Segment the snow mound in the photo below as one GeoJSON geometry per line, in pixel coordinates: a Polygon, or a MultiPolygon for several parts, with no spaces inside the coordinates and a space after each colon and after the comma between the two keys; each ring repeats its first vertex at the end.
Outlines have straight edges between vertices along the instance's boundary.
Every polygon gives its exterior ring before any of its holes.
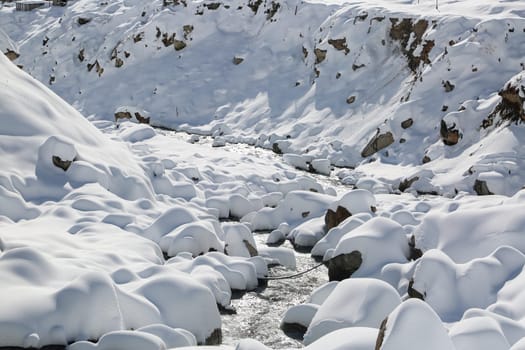
{"type": "Polygon", "coordinates": [[[373,279],[347,279],[339,283],[328,297],[319,307],[319,309],[313,318],[304,337],[304,343],[307,345],[315,341],[325,335],[338,329],[349,327],[368,327],[377,328],[385,317],[401,303],[401,298],[395,289],[388,284],[379,280],[373,279]]]}

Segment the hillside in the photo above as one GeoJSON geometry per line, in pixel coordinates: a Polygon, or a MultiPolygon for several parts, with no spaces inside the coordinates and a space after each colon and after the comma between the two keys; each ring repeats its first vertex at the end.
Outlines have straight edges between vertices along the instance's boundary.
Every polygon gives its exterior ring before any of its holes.
{"type": "Polygon", "coordinates": [[[262,350],[297,347],[313,350],[362,349],[525,350],[525,309],[522,296],[525,283],[525,149],[525,5],[524,1],[322,0],[110,1],[78,0],[26,12],[16,11],[12,2],[0,6],[0,73],[0,349],[161,350],[210,344],[211,349],[262,350]]]}
{"type": "Polygon", "coordinates": [[[151,124],[202,134],[222,135],[227,141],[248,143],[316,158],[328,158],[333,165],[356,168],[367,175],[371,174],[395,189],[405,180],[420,179],[411,186],[418,191],[453,195],[460,190],[473,193],[476,180],[486,181],[490,193],[513,194],[522,186],[524,178],[514,170],[523,167],[523,155],[515,139],[520,139],[521,128],[515,126],[523,121],[521,74],[524,68],[524,5],[518,2],[440,1],[437,10],[433,1],[395,2],[261,1],[205,2],[117,1],[99,4],[88,0],[80,0],[64,8],[54,7],[30,13],[17,13],[7,6],[2,9],[1,27],[19,47],[18,63],[85,114],[112,121],[115,112],[130,110],[150,119],[151,124]],[[505,185],[498,179],[506,176],[505,185]]]}

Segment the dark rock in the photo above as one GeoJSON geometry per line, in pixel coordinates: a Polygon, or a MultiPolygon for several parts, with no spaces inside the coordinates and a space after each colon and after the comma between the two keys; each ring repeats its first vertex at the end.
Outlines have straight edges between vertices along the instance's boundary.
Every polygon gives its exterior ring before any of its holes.
{"type": "Polygon", "coordinates": [[[493,195],[493,194],[489,189],[487,185],[486,181],[476,179],[473,189],[479,195],[493,195]]]}
{"type": "Polygon", "coordinates": [[[82,49],[79,51],[78,58],[80,62],[83,62],[85,58],[84,52],[84,49],[82,49]]]}
{"type": "Polygon", "coordinates": [[[279,146],[277,142],[276,142],[272,144],[272,151],[277,154],[283,154],[283,153],[279,146]]]}
{"type": "Polygon", "coordinates": [[[444,144],[448,146],[452,146],[457,144],[460,138],[460,134],[459,130],[455,129],[457,125],[453,124],[453,125],[449,127],[444,120],[442,120],[440,126],[440,135],[444,144]]]}
{"type": "Polygon", "coordinates": [[[162,42],[166,48],[167,47],[173,45],[175,41],[175,33],[173,33],[170,35],[167,34],[169,33],[163,33],[162,36],[162,42]]]}
{"type": "Polygon", "coordinates": [[[13,61],[20,57],[20,54],[12,50],[8,49],[6,49],[8,50],[4,53],[7,58],[11,61],[13,61]]]}
{"type": "Polygon", "coordinates": [[[422,163],[425,164],[431,161],[431,158],[429,156],[425,155],[422,160],[422,163]]]}
{"type": "Polygon", "coordinates": [[[141,42],[139,41],[143,40],[144,36],[144,32],[141,32],[133,36],[133,39],[134,43],[141,42]]]}
{"type": "Polygon", "coordinates": [[[250,0],[247,5],[254,13],[255,14],[257,14],[258,10],[260,6],[263,2],[263,0],[250,0]]]}
{"type": "Polygon", "coordinates": [[[245,240],[243,240],[243,242],[247,249],[251,257],[258,256],[258,252],[256,248],[251,245],[249,241],[245,240]]]}
{"type": "Polygon", "coordinates": [[[404,180],[400,182],[398,189],[402,192],[411,187],[412,184],[418,180],[419,180],[419,177],[416,176],[410,179],[404,179],[404,180]]]}
{"type": "Polygon", "coordinates": [[[430,62],[429,55],[435,44],[433,40],[426,40],[423,44],[423,36],[427,29],[429,24],[427,20],[418,20],[415,24],[411,18],[404,18],[400,22],[398,18],[391,18],[390,20],[392,25],[389,34],[391,39],[400,43],[402,53],[406,56],[409,67],[414,74],[422,63],[429,64],[430,62]],[[414,54],[420,45],[422,46],[418,57],[414,54]]]}
{"type": "Polygon", "coordinates": [[[366,66],[365,64],[352,64],[352,70],[355,71],[366,66]]]}
{"type": "Polygon", "coordinates": [[[146,117],[142,116],[139,112],[135,112],[134,115],[138,122],[144,124],[149,124],[150,122],[150,117],[146,117]]]}
{"type": "Polygon", "coordinates": [[[244,60],[244,58],[238,57],[234,57],[232,60],[232,61],[234,65],[238,65],[242,63],[244,60]]]}
{"type": "Polygon", "coordinates": [[[314,51],[314,53],[316,57],[316,62],[314,63],[318,64],[322,62],[326,59],[327,50],[323,50],[318,48],[315,48],[314,51]]]}
{"type": "Polygon", "coordinates": [[[347,46],[346,38],[341,38],[343,39],[329,39],[328,42],[331,45],[337,50],[346,52],[345,53],[345,55],[349,53],[351,51],[350,50],[347,46]]]}
{"type": "Polygon", "coordinates": [[[308,56],[308,51],[303,45],[302,50],[304,59],[306,59],[308,56]]]}
{"type": "Polygon", "coordinates": [[[308,211],[304,212],[302,212],[301,215],[304,219],[305,218],[309,216],[310,214],[310,212],[308,211]]]}
{"type": "Polygon", "coordinates": [[[451,83],[451,82],[447,80],[448,81],[443,81],[442,84],[444,88],[446,93],[453,91],[455,87],[456,86],[451,83]]]}
{"type": "Polygon", "coordinates": [[[209,9],[207,10],[216,10],[220,7],[221,3],[217,2],[218,3],[214,3],[204,4],[205,7],[209,9]]]}
{"type": "Polygon", "coordinates": [[[125,112],[121,111],[122,112],[117,112],[114,114],[115,120],[116,121],[118,121],[120,119],[131,119],[132,117],[131,113],[126,111],[125,112]]]}
{"type": "Polygon", "coordinates": [[[380,350],[385,337],[387,321],[388,321],[388,317],[386,317],[381,323],[379,330],[378,336],[376,341],[375,350],[380,350]]]}
{"type": "Polygon", "coordinates": [[[295,323],[282,323],[280,327],[283,332],[289,337],[293,339],[302,340],[304,335],[306,332],[308,328],[301,324],[295,323]]]}
{"type": "Polygon", "coordinates": [[[482,128],[487,128],[493,125],[495,117],[499,116],[503,121],[508,120],[516,123],[521,122],[525,122],[525,112],[524,108],[525,98],[521,97],[520,92],[520,88],[523,95],[525,95],[525,87],[518,88],[517,86],[511,86],[510,84],[498,92],[499,96],[501,96],[501,102],[497,105],[493,111],[482,123],[482,128]]]}
{"type": "Polygon", "coordinates": [[[328,267],[329,281],[340,281],[350,277],[360,267],[362,263],[362,256],[359,251],[355,250],[348,254],[342,254],[335,257],[329,260],[328,267]]]}
{"type": "Polygon", "coordinates": [[[79,25],[83,25],[88,23],[91,22],[92,19],[90,18],[79,17],[77,20],[77,21],[79,25]]]}
{"type": "Polygon", "coordinates": [[[328,209],[325,215],[325,227],[326,231],[328,231],[332,228],[337,226],[347,218],[351,216],[352,214],[345,208],[339,205],[335,211],[328,209]]]}
{"type": "Polygon", "coordinates": [[[220,345],[222,342],[222,331],[219,327],[219,329],[215,329],[210,336],[206,338],[204,346],[205,345],[220,345]]]}
{"type": "Polygon", "coordinates": [[[281,5],[277,2],[273,1],[272,0],[271,5],[265,12],[267,21],[268,20],[272,20],[272,19],[275,15],[279,9],[281,5]]]}
{"type": "Polygon", "coordinates": [[[418,259],[422,257],[423,253],[420,249],[416,248],[415,243],[415,237],[416,236],[412,235],[408,243],[409,247],[409,253],[408,260],[413,261],[418,259]]]}
{"type": "Polygon", "coordinates": [[[407,293],[410,298],[416,298],[421,300],[425,300],[424,297],[426,296],[422,293],[413,288],[414,281],[412,278],[409,282],[408,290],[407,293]]]}
{"type": "Polygon", "coordinates": [[[123,66],[124,62],[122,59],[117,57],[115,61],[115,67],[119,68],[123,66]]]}
{"type": "Polygon", "coordinates": [[[411,118],[409,118],[405,120],[401,123],[401,127],[404,129],[410,128],[413,124],[413,119],[411,118]]]}
{"type": "Polygon", "coordinates": [[[69,168],[73,161],[69,160],[62,160],[60,157],[56,156],[52,156],[52,161],[55,166],[62,169],[62,170],[67,171],[68,167],[69,168]]]}
{"type": "Polygon", "coordinates": [[[351,96],[347,98],[346,101],[347,104],[351,104],[355,102],[356,98],[355,96],[351,96]]]}
{"type": "Polygon", "coordinates": [[[376,134],[369,142],[365,147],[361,153],[361,157],[366,157],[370,156],[394,143],[393,134],[389,131],[383,134],[379,134],[379,129],[376,134]]]}
{"type": "Polygon", "coordinates": [[[185,42],[180,40],[174,40],[174,47],[176,51],[179,51],[183,49],[187,46],[185,42]]]}

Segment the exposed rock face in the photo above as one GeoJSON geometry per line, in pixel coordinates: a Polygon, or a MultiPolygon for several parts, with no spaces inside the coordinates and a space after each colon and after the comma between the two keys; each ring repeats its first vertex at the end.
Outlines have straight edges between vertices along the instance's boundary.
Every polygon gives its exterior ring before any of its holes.
{"type": "Polygon", "coordinates": [[[79,17],[77,20],[77,21],[79,25],[83,25],[88,23],[91,22],[92,19],[91,18],[79,17]]]}
{"type": "Polygon", "coordinates": [[[345,208],[341,206],[338,206],[335,212],[333,210],[329,209],[328,209],[325,215],[325,225],[326,231],[330,230],[332,228],[337,226],[347,218],[351,216],[352,214],[345,208]]]}
{"type": "Polygon", "coordinates": [[[314,51],[314,53],[316,57],[316,64],[318,64],[322,62],[326,59],[327,50],[323,50],[318,48],[315,48],[314,51]]]}
{"type": "Polygon", "coordinates": [[[409,282],[409,284],[407,294],[408,294],[410,298],[416,298],[422,300],[424,300],[424,294],[420,293],[420,292],[413,288],[414,281],[412,278],[409,282]]]}
{"type": "Polygon", "coordinates": [[[416,248],[415,241],[415,237],[416,236],[412,235],[408,243],[409,247],[409,254],[408,259],[412,261],[416,260],[422,257],[423,256],[423,252],[420,249],[416,248]]]}
{"type": "Polygon", "coordinates": [[[142,116],[139,112],[136,112],[134,113],[135,117],[139,123],[145,124],[149,124],[150,122],[150,117],[146,117],[142,116]]]}
{"type": "Polygon", "coordinates": [[[220,329],[215,329],[212,333],[208,338],[206,338],[204,346],[205,345],[220,345],[222,342],[222,330],[220,329]]]}
{"type": "Polygon", "coordinates": [[[239,57],[234,57],[232,60],[232,61],[234,65],[238,65],[242,63],[244,60],[243,58],[239,57]]]}
{"type": "Polygon", "coordinates": [[[249,241],[245,240],[243,240],[243,242],[247,249],[251,257],[258,256],[258,252],[256,248],[251,245],[249,241]]]}
{"type": "Polygon", "coordinates": [[[359,251],[355,250],[348,254],[342,254],[332,258],[329,262],[328,266],[329,280],[332,281],[340,281],[350,277],[362,264],[362,256],[359,251]]]}
{"type": "Polygon", "coordinates": [[[365,147],[361,153],[361,157],[366,157],[370,156],[394,143],[394,139],[393,134],[389,131],[383,134],[380,134],[378,129],[378,131],[376,134],[369,142],[365,147]]]}
{"type": "Polygon", "coordinates": [[[280,148],[278,143],[276,142],[272,144],[272,151],[277,154],[283,154],[282,150],[280,148]]]}
{"type": "Polygon", "coordinates": [[[442,84],[444,88],[446,93],[453,91],[455,87],[455,85],[451,83],[451,82],[447,80],[448,81],[443,81],[442,84]]]}
{"type": "Polygon", "coordinates": [[[412,19],[408,18],[404,18],[400,22],[398,18],[391,18],[390,20],[392,24],[390,31],[390,38],[400,43],[402,52],[407,58],[409,67],[415,74],[421,63],[430,64],[429,54],[435,44],[434,41],[426,40],[423,44],[423,36],[427,29],[429,24],[427,20],[422,19],[414,23],[412,19]],[[414,55],[417,49],[422,44],[419,56],[414,55]]]}
{"type": "Polygon", "coordinates": [[[496,106],[494,110],[482,123],[482,128],[488,128],[494,124],[494,120],[498,115],[503,120],[511,121],[516,123],[521,122],[525,122],[525,112],[524,108],[525,98],[520,95],[525,96],[525,88],[522,84],[520,87],[512,86],[510,84],[498,92],[499,96],[501,96],[501,102],[496,106]]]}
{"type": "Polygon", "coordinates": [[[405,120],[401,123],[401,127],[404,129],[410,128],[413,124],[414,123],[412,118],[409,118],[405,120]]]}
{"type": "Polygon", "coordinates": [[[57,167],[60,168],[65,171],[69,168],[73,161],[67,160],[63,160],[59,157],[57,156],[53,156],[52,159],[53,164],[57,167]]]}
{"type": "Polygon", "coordinates": [[[355,102],[356,98],[355,96],[349,96],[346,101],[347,104],[351,104],[355,102]]]}
{"type": "Polygon", "coordinates": [[[347,46],[346,38],[341,38],[343,39],[329,39],[328,42],[331,45],[337,50],[346,52],[345,53],[345,55],[349,53],[351,51],[350,50],[347,46]]]}
{"type": "Polygon", "coordinates": [[[380,350],[383,343],[384,337],[385,337],[387,321],[388,321],[388,317],[386,317],[381,323],[379,330],[378,336],[376,341],[375,350],[380,350]]]}
{"type": "Polygon", "coordinates": [[[6,49],[8,50],[4,53],[7,58],[11,61],[13,61],[20,57],[20,54],[12,50],[8,49],[6,49]]]}
{"type": "Polygon", "coordinates": [[[473,188],[475,192],[479,195],[493,195],[493,194],[489,189],[487,185],[486,181],[480,180],[476,180],[473,188]]]}
{"type": "Polygon", "coordinates": [[[460,134],[459,130],[455,129],[457,125],[453,124],[453,125],[449,127],[444,120],[442,120],[440,126],[440,135],[444,144],[448,146],[452,146],[457,144],[460,138],[460,134]]]}
{"type": "Polygon", "coordinates": [[[180,40],[176,40],[175,38],[174,43],[174,47],[176,51],[179,51],[183,49],[187,46],[185,42],[180,40]]]}
{"type": "Polygon", "coordinates": [[[132,117],[131,113],[126,111],[124,112],[120,111],[122,112],[117,112],[114,114],[115,120],[116,121],[118,121],[120,119],[131,119],[132,117]]]}
{"type": "Polygon", "coordinates": [[[418,180],[419,180],[419,177],[415,176],[415,177],[408,179],[404,179],[404,180],[400,182],[398,189],[402,192],[411,187],[412,184],[418,180]]]}

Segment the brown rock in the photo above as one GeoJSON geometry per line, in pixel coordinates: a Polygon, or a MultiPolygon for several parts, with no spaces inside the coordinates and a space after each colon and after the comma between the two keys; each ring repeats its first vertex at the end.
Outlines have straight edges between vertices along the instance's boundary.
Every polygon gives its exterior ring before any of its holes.
{"type": "Polygon", "coordinates": [[[416,176],[410,179],[404,179],[404,180],[400,182],[398,189],[402,192],[411,187],[412,184],[418,180],[419,180],[419,177],[416,176]]]}
{"type": "Polygon", "coordinates": [[[385,337],[387,321],[388,321],[388,317],[386,317],[381,323],[379,330],[378,337],[376,341],[375,350],[380,350],[385,337]]]}
{"type": "Polygon", "coordinates": [[[355,102],[356,98],[355,96],[351,96],[347,98],[346,101],[347,104],[351,104],[355,102]]]}
{"type": "Polygon", "coordinates": [[[8,49],[6,49],[8,50],[4,53],[7,58],[11,61],[13,61],[20,57],[20,54],[12,50],[8,49]]]}
{"type": "Polygon", "coordinates": [[[247,249],[251,257],[258,256],[258,252],[256,248],[251,245],[249,241],[245,240],[243,240],[243,242],[247,249]]]}
{"type": "Polygon", "coordinates": [[[149,124],[150,122],[150,117],[146,117],[142,116],[139,112],[135,112],[134,115],[138,122],[144,124],[149,124]]]}
{"type": "Polygon", "coordinates": [[[401,127],[404,129],[410,128],[413,124],[413,119],[411,118],[409,118],[405,120],[401,123],[401,127]]]}
{"type": "Polygon", "coordinates": [[[63,160],[59,157],[57,156],[53,156],[52,159],[53,164],[57,167],[60,168],[65,171],[69,168],[72,163],[72,161],[68,160],[63,160]]]}
{"type": "Polygon", "coordinates": [[[349,53],[351,51],[350,50],[347,46],[346,38],[341,38],[343,39],[329,39],[328,42],[331,45],[337,50],[346,52],[345,53],[345,55],[349,53]]]}
{"type": "Polygon", "coordinates": [[[322,62],[326,59],[327,50],[323,50],[318,48],[315,48],[314,51],[314,53],[316,57],[316,62],[314,63],[318,64],[322,62]]]}
{"type": "Polygon", "coordinates": [[[174,47],[176,51],[179,51],[183,49],[187,46],[185,42],[180,40],[176,40],[175,38],[174,43],[174,47]]]}
{"type": "Polygon", "coordinates": [[[114,114],[115,120],[116,121],[118,121],[120,119],[131,119],[132,117],[131,113],[126,111],[124,112],[120,111],[122,112],[117,112],[114,114]]]}
{"type": "Polygon", "coordinates": [[[220,345],[222,342],[222,330],[219,328],[213,331],[210,336],[206,338],[204,346],[205,345],[220,345]]]}
{"type": "Polygon", "coordinates": [[[329,281],[340,281],[350,277],[362,264],[362,256],[359,251],[355,250],[348,254],[342,254],[335,257],[329,260],[328,267],[329,281]]]}
{"type": "Polygon", "coordinates": [[[347,218],[351,216],[352,214],[345,208],[339,205],[335,211],[328,209],[325,215],[325,227],[326,231],[328,231],[332,228],[337,226],[347,218]]]}
{"type": "Polygon", "coordinates": [[[242,63],[244,60],[244,58],[238,57],[234,57],[232,60],[232,61],[234,65],[238,65],[242,63]]]}
{"type": "Polygon", "coordinates": [[[115,61],[115,67],[119,68],[123,66],[124,62],[122,59],[117,57],[115,61]]]}
{"type": "Polygon", "coordinates": [[[449,127],[444,120],[442,120],[440,126],[440,135],[444,144],[448,146],[452,146],[457,144],[460,138],[460,134],[459,130],[455,129],[456,125],[454,123],[453,125],[449,127]]]}
{"type": "Polygon", "coordinates": [[[416,298],[422,300],[424,300],[424,294],[420,292],[413,288],[414,281],[412,278],[409,282],[408,290],[407,293],[410,298],[416,298]]]}
{"type": "Polygon", "coordinates": [[[493,194],[489,189],[487,185],[486,181],[476,179],[473,189],[479,195],[493,195],[493,194]]]}
{"type": "Polygon", "coordinates": [[[442,84],[444,88],[446,93],[453,91],[455,87],[455,85],[451,83],[451,82],[447,80],[448,81],[443,81],[442,84]]]}
{"type": "Polygon", "coordinates": [[[395,141],[391,132],[387,132],[383,134],[379,134],[379,129],[376,134],[369,142],[362,151],[361,154],[362,157],[366,157],[370,156],[394,143],[395,141]]]}

